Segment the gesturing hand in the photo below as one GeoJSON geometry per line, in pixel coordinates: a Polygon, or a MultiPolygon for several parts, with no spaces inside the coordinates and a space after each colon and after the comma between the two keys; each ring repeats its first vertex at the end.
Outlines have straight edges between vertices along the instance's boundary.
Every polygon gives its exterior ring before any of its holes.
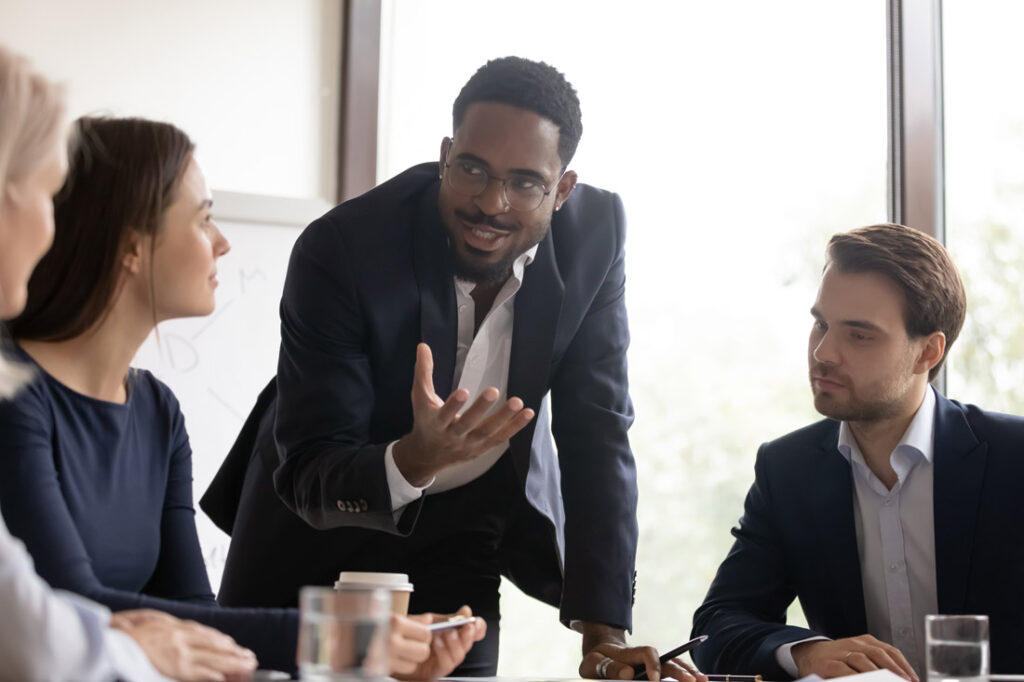
{"type": "Polygon", "coordinates": [[[831,678],[880,669],[887,669],[912,682],[919,682],[919,678],[907,660],[897,648],[881,641],[870,635],[865,634],[856,637],[833,640],[817,640],[800,643],[792,647],[791,652],[801,678],[814,673],[823,678],[831,678]]]}
{"type": "Polygon", "coordinates": [[[399,440],[392,449],[395,463],[401,473],[412,485],[423,486],[440,470],[455,463],[472,459],[511,437],[529,423],[535,411],[524,407],[522,400],[516,397],[510,398],[492,414],[488,415],[500,395],[495,387],[486,388],[460,416],[459,412],[470,398],[465,389],[457,389],[444,401],[435,392],[432,378],[433,362],[430,348],[422,343],[417,346],[417,355],[411,397],[414,421],[412,432],[399,440]]]}

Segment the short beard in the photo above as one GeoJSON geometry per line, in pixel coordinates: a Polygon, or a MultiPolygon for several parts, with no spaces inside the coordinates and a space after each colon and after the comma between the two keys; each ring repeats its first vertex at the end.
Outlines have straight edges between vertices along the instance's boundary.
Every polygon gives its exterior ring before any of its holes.
{"type": "MultiPolygon", "coordinates": [[[[453,240],[449,238],[448,242],[452,259],[454,275],[457,279],[479,285],[497,284],[506,281],[511,274],[514,261],[536,244],[528,244],[518,253],[511,252],[495,264],[478,264],[463,258],[456,248],[453,240]]],[[[454,212],[457,217],[471,223],[486,224],[495,229],[510,232],[514,231],[507,227],[495,216],[488,216],[482,213],[472,216],[456,209],[454,212]]],[[[550,222],[543,231],[545,237],[550,227],[550,222]]]]}
{"type": "Polygon", "coordinates": [[[496,284],[504,281],[510,276],[513,263],[521,254],[511,253],[497,263],[482,265],[465,261],[452,243],[450,247],[452,258],[454,275],[457,279],[476,284],[496,284]]]}

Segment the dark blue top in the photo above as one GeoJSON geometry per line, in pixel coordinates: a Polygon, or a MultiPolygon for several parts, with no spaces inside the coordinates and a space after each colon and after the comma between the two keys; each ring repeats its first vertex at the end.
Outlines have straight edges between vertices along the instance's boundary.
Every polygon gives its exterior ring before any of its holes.
{"type": "MultiPolygon", "coordinates": [[[[37,366],[38,377],[12,400],[0,403],[0,508],[12,534],[24,541],[40,575],[54,587],[75,592],[115,610],[153,608],[215,627],[256,652],[262,667],[292,670],[295,665],[298,618],[294,609],[223,609],[214,602],[196,532],[192,494],[191,450],[179,404],[170,389],[146,370],[132,370],[127,383],[128,395],[125,405],[97,400],[71,390],[37,366]]],[[[31,363],[31,358],[18,348],[14,354],[31,363]]]]}

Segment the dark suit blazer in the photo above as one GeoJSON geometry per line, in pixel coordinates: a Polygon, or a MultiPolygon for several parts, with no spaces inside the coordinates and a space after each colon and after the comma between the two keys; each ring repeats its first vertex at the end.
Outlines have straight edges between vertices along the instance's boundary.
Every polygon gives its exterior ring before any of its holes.
{"type": "MultiPolygon", "coordinates": [[[[417,342],[427,342],[433,351],[435,392],[445,397],[453,390],[457,313],[447,237],[439,216],[437,163],[414,167],[364,195],[337,207],[307,227],[294,246],[281,306],[282,331],[275,433],[280,459],[272,480],[282,502],[315,529],[359,528],[399,534],[413,534],[422,500],[409,504],[396,524],[391,509],[383,456],[388,443],[411,431],[412,419],[410,395],[417,342]]],[[[503,548],[509,577],[534,596],[561,604],[561,617],[631,627],[632,584],[637,536],[635,467],[626,432],[634,417],[627,387],[626,354],[629,339],[624,300],[624,216],[618,195],[580,184],[552,221],[516,297],[508,391],[538,412],[538,417],[511,440],[510,454],[535,518],[520,523],[503,548]]],[[[290,527],[286,537],[263,537],[258,540],[276,548],[278,563],[327,562],[331,543],[344,539],[334,531],[313,534],[290,527]]],[[[276,501],[243,495],[235,526],[276,501]]],[[[203,507],[216,504],[217,493],[204,497],[203,507]]]]}
{"type": "MultiPolygon", "coordinates": [[[[694,632],[708,634],[710,639],[693,655],[701,670],[724,673],[762,673],[768,680],[789,678],[776,662],[775,649],[784,644],[820,634],[835,639],[866,634],[867,628],[855,525],[851,466],[837,449],[839,422],[827,419],[763,445],[757,454],[754,484],[747,495],[743,517],[733,532],[736,540],[694,618],[694,632]],[[810,630],[785,625],[786,608],[798,596],[810,630]]],[[[934,514],[938,608],[944,614],[989,614],[992,672],[1024,672],[1024,445],[1024,419],[987,412],[937,396],[934,449],[934,514]]]]}

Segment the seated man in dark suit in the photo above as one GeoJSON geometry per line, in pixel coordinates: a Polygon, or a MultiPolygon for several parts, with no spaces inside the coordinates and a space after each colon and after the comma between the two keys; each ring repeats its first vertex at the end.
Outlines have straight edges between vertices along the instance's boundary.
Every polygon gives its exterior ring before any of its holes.
{"type": "Polygon", "coordinates": [[[711,637],[694,655],[700,668],[718,673],[761,673],[769,679],[804,676],[834,677],[885,668],[915,682],[925,674],[924,617],[928,614],[988,614],[991,626],[992,672],[1024,673],[1024,419],[991,413],[946,399],[930,385],[962,327],[967,302],[959,275],[943,245],[922,233],[899,225],[877,225],[835,235],[829,243],[826,264],[815,304],[808,351],[809,375],[816,409],[828,418],[763,445],[756,456],[755,477],[731,548],[694,619],[694,631],[711,637]],[[810,628],[786,626],[786,609],[798,597],[810,628]]]}
{"type": "Polygon", "coordinates": [[[624,215],[618,195],[582,184],[568,167],[582,132],[579,102],[573,87],[551,66],[518,58],[492,60],[473,75],[454,102],[452,136],[442,139],[438,161],[416,166],[365,194],[340,205],[307,227],[294,246],[280,310],[282,338],[277,381],[262,397],[223,470],[201,505],[233,535],[219,598],[223,604],[293,604],[300,585],[332,583],[340,570],[407,572],[415,586],[410,609],[448,613],[464,602],[488,622],[487,638],[472,648],[459,674],[494,675],[497,660],[499,581],[505,574],[530,594],[559,607],[562,622],[582,632],[581,675],[631,679],[635,665],[646,664],[651,680],[660,674],[691,680],[681,661],[660,665],[654,648],[628,646],[637,535],[635,467],[627,433],[633,417],[625,370],[629,335],[624,302],[624,215]]]}

